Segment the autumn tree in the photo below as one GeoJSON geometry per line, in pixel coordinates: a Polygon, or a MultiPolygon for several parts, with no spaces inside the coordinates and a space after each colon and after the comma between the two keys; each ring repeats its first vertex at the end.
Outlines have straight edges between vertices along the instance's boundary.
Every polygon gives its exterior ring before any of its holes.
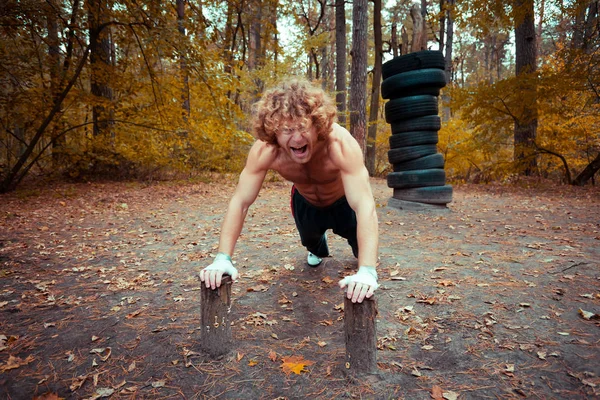
{"type": "Polygon", "coordinates": [[[371,176],[375,175],[376,155],[376,148],[378,124],[379,112],[380,88],[382,73],[383,45],[382,34],[381,9],[382,7],[381,0],[373,0],[374,6],[373,12],[374,56],[374,64],[372,72],[370,105],[369,110],[369,117],[368,134],[366,146],[366,166],[371,176]]]}
{"type": "Polygon", "coordinates": [[[339,122],[342,126],[346,126],[346,79],[347,81],[346,72],[346,29],[345,0],[336,0],[335,7],[335,32],[336,54],[336,78],[335,83],[336,95],[335,95],[338,112],[338,118],[339,122]]]}
{"type": "Polygon", "coordinates": [[[367,0],[354,0],[352,16],[353,21],[352,28],[351,74],[350,97],[349,109],[350,115],[350,132],[355,137],[364,153],[365,149],[367,121],[366,114],[367,51],[367,39],[368,5],[367,0]]]}
{"type": "Polygon", "coordinates": [[[115,133],[113,129],[114,122],[113,95],[113,90],[110,83],[114,61],[110,31],[109,12],[111,5],[107,0],[87,0],[86,5],[89,24],[91,83],[91,93],[94,97],[92,106],[93,134],[96,138],[101,136],[101,140],[106,142],[114,137],[115,133]]]}
{"type": "Polygon", "coordinates": [[[538,123],[537,104],[536,66],[537,56],[536,35],[534,23],[534,0],[515,0],[513,8],[515,25],[516,65],[517,88],[521,94],[522,104],[521,112],[515,116],[514,127],[514,157],[517,164],[517,171],[522,174],[528,176],[536,173],[537,163],[535,148],[536,132],[538,123]]]}

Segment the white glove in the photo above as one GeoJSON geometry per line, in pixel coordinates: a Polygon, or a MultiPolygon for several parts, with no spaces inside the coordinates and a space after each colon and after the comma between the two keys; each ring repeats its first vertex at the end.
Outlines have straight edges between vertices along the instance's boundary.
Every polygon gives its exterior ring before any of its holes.
{"type": "Polygon", "coordinates": [[[220,286],[223,274],[231,276],[232,280],[236,281],[239,275],[237,269],[233,266],[230,255],[222,253],[218,253],[213,263],[201,271],[199,275],[202,282],[205,282],[206,287],[214,289],[220,286]]]}
{"type": "Polygon", "coordinates": [[[360,266],[357,273],[346,277],[339,281],[339,285],[342,289],[347,286],[347,297],[352,300],[353,303],[359,302],[360,304],[365,298],[370,298],[378,287],[376,271],[374,267],[366,266],[360,266]]]}

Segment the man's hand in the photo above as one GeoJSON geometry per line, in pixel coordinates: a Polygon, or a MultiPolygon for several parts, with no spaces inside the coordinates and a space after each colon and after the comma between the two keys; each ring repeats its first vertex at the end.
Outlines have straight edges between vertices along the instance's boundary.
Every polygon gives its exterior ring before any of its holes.
{"type": "Polygon", "coordinates": [[[346,277],[339,282],[340,287],[344,289],[347,285],[347,297],[352,300],[353,303],[359,302],[360,304],[365,298],[370,298],[378,287],[376,271],[374,267],[366,266],[360,266],[356,274],[346,277]]]}
{"type": "Polygon", "coordinates": [[[199,275],[202,282],[205,282],[206,287],[214,289],[220,286],[223,275],[230,275],[233,281],[236,281],[239,275],[237,269],[233,265],[229,255],[222,253],[218,253],[213,263],[201,271],[199,275]]]}

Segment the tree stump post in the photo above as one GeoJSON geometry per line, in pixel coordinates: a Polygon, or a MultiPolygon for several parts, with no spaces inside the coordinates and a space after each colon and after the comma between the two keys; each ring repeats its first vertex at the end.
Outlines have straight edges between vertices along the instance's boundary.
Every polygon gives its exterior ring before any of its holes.
{"type": "Polygon", "coordinates": [[[215,289],[208,288],[202,283],[201,288],[201,349],[214,358],[225,355],[229,350],[232,343],[230,319],[231,295],[231,289],[232,281],[230,276],[223,275],[221,286],[215,289]]]}
{"type": "Polygon", "coordinates": [[[376,356],[377,346],[376,325],[377,305],[374,297],[364,299],[362,303],[354,303],[344,295],[344,325],[346,349],[345,366],[349,372],[359,375],[372,373],[376,371],[376,356]]]}

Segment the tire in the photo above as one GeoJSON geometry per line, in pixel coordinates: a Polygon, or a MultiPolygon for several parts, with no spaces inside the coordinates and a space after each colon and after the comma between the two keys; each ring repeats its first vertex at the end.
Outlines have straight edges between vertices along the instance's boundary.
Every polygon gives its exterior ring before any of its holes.
{"type": "Polygon", "coordinates": [[[419,69],[430,68],[445,69],[445,60],[442,52],[438,51],[424,50],[396,57],[382,65],[382,76],[384,80],[394,75],[405,72],[419,69]]]}
{"type": "Polygon", "coordinates": [[[396,172],[417,170],[424,169],[433,169],[444,168],[444,156],[440,153],[436,153],[426,156],[422,157],[409,161],[398,163],[393,164],[393,171],[396,172]]]}
{"type": "Polygon", "coordinates": [[[438,99],[436,96],[426,95],[418,95],[416,96],[412,96],[393,99],[389,101],[385,104],[385,111],[386,121],[390,123],[408,119],[431,115],[438,115],[438,99]]]}
{"type": "Polygon", "coordinates": [[[405,132],[397,134],[390,136],[389,140],[389,144],[391,149],[399,148],[409,146],[421,145],[426,144],[438,144],[438,135],[437,131],[414,131],[412,132],[405,132]]]}
{"type": "Polygon", "coordinates": [[[432,87],[415,87],[402,91],[398,91],[390,98],[397,98],[413,96],[417,95],[421,95],[440,96],[440,88],[432,87]]]}
{"type": "Polygon", "coordinates": [[[415,131],[424,131],[428,130],[433,131],[438,131],[441,127],[441,120],[439,116],[435,115],[429,115],[425,116],[396,122],[391,124],[391,129],[393,135],[404,132],[415,131]]]}
{"type": "Polygon", "coordinates": [[[393,194],[393,198],[400,200],[410,201],[431,204],[446,204],[452,201],[452,185],[445,185],[443,186],[434,186],[403,189],[394,189],[393,194]]]}
{"type": "Polygon", "coordinates": [[[431,68],[410,71],[394,75],[384,80],[381,85],[381,94],[384,99],[402,97],[413,89],[424,88],[429,88],[440,89],[446,86],[446,76],[444,70],[431,68]]]}
{"type": "Polygon", "coordinates": [[[426,169],[424,170],[418,170],[399,172],[393,172],[387,175],[387,183],[389,188],[409,188],[435,186],[443,186],[446,182],[446,175],[444,169],[426,169]]]}
{"type": "Polygon", "coordinates": [[[437,153],[437,145],[433,144],[424,145],[410,146],[394,149],[388,150],[388,159],[391,164],[395,164],[405,162],[429,155],[437,153]]]}

